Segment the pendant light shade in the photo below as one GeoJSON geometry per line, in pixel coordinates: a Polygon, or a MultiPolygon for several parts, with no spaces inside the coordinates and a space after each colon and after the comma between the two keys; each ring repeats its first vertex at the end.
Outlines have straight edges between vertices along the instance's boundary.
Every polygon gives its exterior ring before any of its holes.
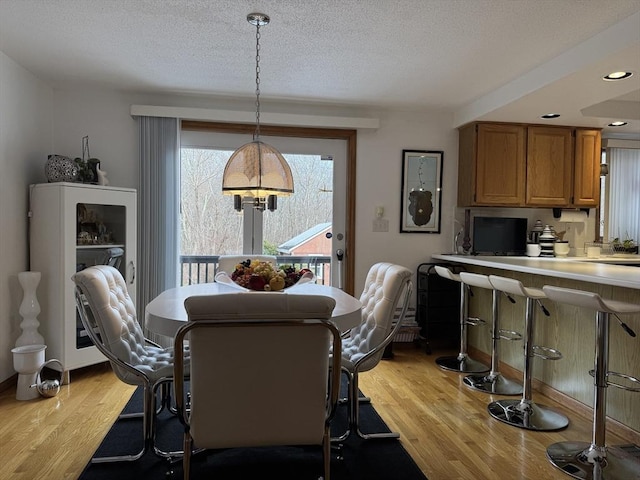
{"type": "Polygon", "coordinates": [[[256,127],[252,142],[243,145],[232,154],[227,163],[223,172],[222,193],[226,195],[234,195],[234,209],[241,211],[245,197],[252,197],[253,201],[248,201],[255,209],[264,210],[266,206],[271,212],[277,207],[276,196],[289,196],[294,192],[292,172],[288,164],[280,152],[272,146],[260,141],[260,80],[259,76],[260,68],[260,27],[268,24],[270,19],[267,15],[260,13],[252,13],[247,16],[247,21],[256,27],[256,127]]]}
{"type": "Polygon", "coordinates": [[[293,194],[293,179],[290,167],[280,153],[273,147],[261,141],[255,140],[242,146],[232,154],[225,167],[222,186],[223,194],[232,195],[250,196],[256,198],[263,198],[270,195],[287,196],[293,194]]]}

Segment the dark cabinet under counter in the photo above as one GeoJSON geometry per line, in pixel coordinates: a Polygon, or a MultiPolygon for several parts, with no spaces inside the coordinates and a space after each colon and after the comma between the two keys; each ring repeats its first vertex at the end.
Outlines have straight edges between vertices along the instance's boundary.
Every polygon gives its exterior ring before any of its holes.
{"type": "Polygon", "coordinates": [[[416,316],[416,321],[420,327],[420,337],[417,342],[424,344],[426,353],[431,355],[433,348],[454,348],[458,346],[460,341],[460,283],[444,278],[437,274],[434,266],[439,265],[451,269],[455,274],[465,269],[457,265],[445,263],[421,263],[417,269],[416,316]]]}

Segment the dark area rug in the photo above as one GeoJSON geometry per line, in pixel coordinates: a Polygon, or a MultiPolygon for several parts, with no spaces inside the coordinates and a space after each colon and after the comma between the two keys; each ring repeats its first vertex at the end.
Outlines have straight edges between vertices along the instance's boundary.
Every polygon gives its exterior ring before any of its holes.
{"type": "MultiPolygon", "coordinates": [[[[314,480],[322,476],[322,455],[320,446],[305,447],[272,447],[213,450],[202,452],[192,457],[191,468],[191,479],[242,480],[256,478],[272,478],[280,480],[314,480]]],[[[342,443],[341,451],[332,453],[332,480],[427,480],[397,439],[380,439],[365,441],[354,435],[342,443]]],[[[183,472],[181,462],[172,464],[148,451],[141,459],[133,462],[122,462],[107,464],[88,464],[79,480],[121,480],[182,479],[183,472]]],[[[96,452],[95,456],[131,454],[138,452],[142,447],[142,419],[137,419],[117,420],[96,452]]],[[[182,450],[182,427],[176,418],[164,411],[158,418],[157,431],[157,445],[163,450],[182,450]]],[[[371,404],[362,404],[361,409],[361,431],[366,432],[390,431],[371,404]]],[[[347,423],[347,405],[340,405],[332,423],[332,431],[336,435],[344,430],[347,423]]],[[[123,411],[127,413],[142,411],[142,393],[138,388],[123,411]]]]}

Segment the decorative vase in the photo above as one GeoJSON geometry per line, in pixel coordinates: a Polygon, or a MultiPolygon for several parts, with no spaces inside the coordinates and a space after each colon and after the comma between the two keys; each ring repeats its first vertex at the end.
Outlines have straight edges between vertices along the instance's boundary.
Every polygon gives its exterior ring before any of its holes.
{"type": "Polygon", "coordinates": [[[41,278],[41,272],[36,272],[26,271],[18,273],[18,278],[24,293],[22,302],[19,309],[19,313],[24,318],[20,325],[23,332],[18,338],[15,345],[17,347],[28,345],[44,345],[44,337],[37,331],[39,324],[37,317],[41,310],[36,294],[36,290],[41,278]]]}
{"type": "Polygon", "coordinates": [[[48,182],[52,183],[55,182],[77,182],[79,173],[78,166],[74,160],[69,157],[54,154],[48,156],[48,159],[45,165],[45,172],[48,182]]]}
{"type": "Polygon", "coordinates": [[[542,233],[539,238],[539,242],[541,249],[540,257],[554,257],[554,244],[556,239],[549,225],[545,225],[544,229],[542,233]]]}

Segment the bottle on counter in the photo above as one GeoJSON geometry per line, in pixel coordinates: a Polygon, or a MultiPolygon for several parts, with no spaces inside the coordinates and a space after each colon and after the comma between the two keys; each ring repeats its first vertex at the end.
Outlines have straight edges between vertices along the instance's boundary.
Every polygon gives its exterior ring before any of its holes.
{"type": "Polygon", "coordinates": [[[541,235],[539,237],[539,242],[541,249],[540,257],[554,257],[554,245],[556,238],[550,226],[549,225],[545,225],[541,235]]]}

